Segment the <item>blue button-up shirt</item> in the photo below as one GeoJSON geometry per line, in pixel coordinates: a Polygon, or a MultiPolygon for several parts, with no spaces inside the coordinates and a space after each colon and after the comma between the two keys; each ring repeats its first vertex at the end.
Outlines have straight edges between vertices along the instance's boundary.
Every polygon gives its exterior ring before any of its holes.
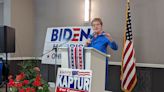
{"type": "Polygon", "coordinates": [[[118,48],[117,43],[116,45],[115,41],[113,41],[111,42],[104,34],[104,32],[101,32],[103,33],[97,36],[98,37],[93,37],[91,38],[91,42],[88,46],[88,47],[92,47],[104,53],[107,53],[107,46],[109,45],[113,50],[117,50],[118,48]]]}

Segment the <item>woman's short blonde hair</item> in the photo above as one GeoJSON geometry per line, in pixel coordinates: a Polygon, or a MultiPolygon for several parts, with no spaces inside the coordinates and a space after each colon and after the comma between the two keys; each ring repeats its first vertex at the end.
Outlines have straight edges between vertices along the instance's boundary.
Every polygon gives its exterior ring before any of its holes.
{"type": "Polygon", "coordinates": [[[91,25],[93,25],[93,22],[97,21],[100,22],[101,25],[103,25],[103,23],[101,19],[102,18],[95,18],[91,21],[91,25]]]}

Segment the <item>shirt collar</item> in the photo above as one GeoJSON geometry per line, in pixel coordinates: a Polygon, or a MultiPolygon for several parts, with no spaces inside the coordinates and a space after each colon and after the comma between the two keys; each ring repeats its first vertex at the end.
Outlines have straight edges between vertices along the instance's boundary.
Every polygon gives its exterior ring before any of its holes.
{"type": "Polygon", "coordinates": [[[105,35],[105,34],[104,30],[100,35],[97,36],[100,36],[105,35]]]}

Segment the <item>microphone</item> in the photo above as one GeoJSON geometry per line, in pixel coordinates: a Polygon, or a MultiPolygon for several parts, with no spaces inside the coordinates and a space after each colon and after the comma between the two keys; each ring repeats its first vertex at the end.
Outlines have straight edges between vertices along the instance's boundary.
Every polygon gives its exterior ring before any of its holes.
{"type": "Polygon", "coordinates": [[[93,39],[96,33],[94,31],[90,36],[89,34],[89,38],[92,39],[93,39]]]}
{"type": "Polygon", "coordinates": [[[104,32],[101,34],[105,36],[107,34],[104,32]]]}
{"type": "MultiPolygon", "coordinates": [[[[96,34],[96,32],[94,32],[90,35],[89,36],[88,38],[92,40],[96,34]]],[[[100,34],[106,36],[106,34],[107,33],[103,32],[100,34]]]]}

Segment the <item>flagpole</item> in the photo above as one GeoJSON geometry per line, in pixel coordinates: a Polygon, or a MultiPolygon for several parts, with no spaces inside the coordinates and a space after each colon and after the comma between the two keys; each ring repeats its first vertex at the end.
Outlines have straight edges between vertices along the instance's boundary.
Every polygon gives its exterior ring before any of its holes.
{"type": "MultiPolygon", "coordinates": [[[[125,42],[126,38],[125,40],[126,32],[126,28],[127,22],[125,22],[125,29],[124,28],[123,39],[123,43],[122,56],[122,61],[121,65],[122,63],[121,68],[121,75],[120,79],[122,80],[123,73],[122,69],[123,63],[123,58],[124,48],[125,42]]],[[[127,14],[128,10],[127,12],[128,8],[128,4],[129,0],[125,0],[127,1],[126,4],[126,13],[125,11],[126,20],[125,21],[127,20],[127,14]]]]}

